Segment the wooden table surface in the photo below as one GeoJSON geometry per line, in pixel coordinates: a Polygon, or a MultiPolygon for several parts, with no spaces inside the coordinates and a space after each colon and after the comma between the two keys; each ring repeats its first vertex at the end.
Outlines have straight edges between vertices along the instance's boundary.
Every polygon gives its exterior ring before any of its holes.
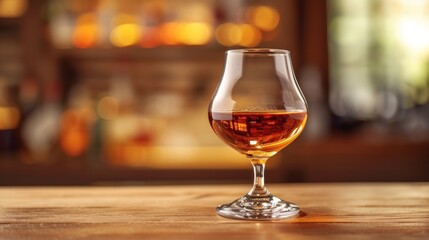
{"type": "Polygon", "coordinates": [[[429,183],[385,183],[369,184],[355,183],[353,184],[294,184],[268,185],[269,189],[277,195],[300,205],[302,212],[300,216],[278,221],[255,221],[233,220],[220,217],[215,213],[215,205],[233,200],[248,191],[250,186],[245,185],[163,186],[116,187],[0,187],[0,239],[172,239],[286,239],[290,240],[299,239],[429,239],[429,183]]]}

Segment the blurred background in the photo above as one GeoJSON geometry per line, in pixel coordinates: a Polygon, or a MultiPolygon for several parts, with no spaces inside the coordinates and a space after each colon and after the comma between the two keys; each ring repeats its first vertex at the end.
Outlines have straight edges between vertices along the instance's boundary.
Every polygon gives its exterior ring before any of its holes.
{"type": "Polygon", "coordinates": [[[213,133],[207,119],[208,103],[223,72],[224,52],[229,49],[255,47],[281,48],[291,50],[295,72],[309,105],[309,121],[302,136],[268,162],[267,182],[429,181],[429,0],[233,0],[0,0],[0,185],[65,185],[120,184],[251,183],[252,173],[249,161],[221,142],[213,133]]]}

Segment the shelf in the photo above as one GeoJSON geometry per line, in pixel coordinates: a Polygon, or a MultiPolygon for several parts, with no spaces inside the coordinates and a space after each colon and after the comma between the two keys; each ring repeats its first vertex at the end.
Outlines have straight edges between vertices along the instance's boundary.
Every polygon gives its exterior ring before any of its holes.
{"type": "Polygon", "coordinates": [[[201,46],[167,46],[149,49],[136,47],[118,48],[103,48],[81,49],[56,49],[55,52],[60,58],[69,58],[75,60],[79,59],[92,60],[101,60],[105,61],[120,60],[161,61],[179,61],[184,59],[198,61],[220,61],[224,59],[224,52],[229,49],[219,47],[201,46]]]}
{"type": "MultiPolygon", "coordinates": [[[[289,147],[283,150],[276,157],[277,164],[267,164],[267,183],[284,182],[356,182],[360,181],[387,182],[402,181],[406,182],[423,181],[429,181],[428,169],[429,141],[414,143],[390,138],[377,143],[371,142],[357,138],[347,138],[335,136],[321,141],[309,141],[305,139],[300,139],[289,147]]],[[[246,167],[232,169],[228,168],[218,168],[214,169],[206,168],[183,169],[171,168],[158,169],[146,167],[111,166],[101,162],[95,163],[85,159],[65,159],[57,158],[50,163],[26,164],[11,156],[7,158],[1,155],[0,168],[0,185],[83,185],[137,183],[154,184],[172,183],[176,184],[189,183],[228,183],[247,182],[251,181],[252,176],[250,164],[246,167]]],[[[200,161],[204,161],[203,155],[200,161]]]]}

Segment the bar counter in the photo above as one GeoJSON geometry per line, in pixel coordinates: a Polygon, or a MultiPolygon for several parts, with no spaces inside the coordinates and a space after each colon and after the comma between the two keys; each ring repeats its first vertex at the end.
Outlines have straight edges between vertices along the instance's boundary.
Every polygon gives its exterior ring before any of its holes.
{"type": "Polygon", "coordinates": [[[107,187],[103,186],[87,187],[0,187],[0,239],[172,239],[338,239],[429,239],[429,183],[327,183],[323,184],[268,184],[270,191],[280,197],[298,204],[302,208],[299,216],[277,221],[251,221],[227,219],[216,215],[215,206],[236,199],[249,190],[250,185],[189,185],[107,187]]]}

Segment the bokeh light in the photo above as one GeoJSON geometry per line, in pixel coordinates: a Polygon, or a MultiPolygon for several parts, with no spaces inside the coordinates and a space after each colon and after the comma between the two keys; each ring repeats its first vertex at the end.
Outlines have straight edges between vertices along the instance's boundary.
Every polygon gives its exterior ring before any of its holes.
{"type": "Polygon", "coordinates": [[[241,35],[241,39],[239,44],[242,46],[247,47],[254,47],[260,44],[262,37],[261,33],[258,29],[253,26],[249,24],[242,24],[240,25],[241,35]]]}
{"type": "Polygon", "coordinates": [[[163,44],[168,45],[175,45],[179,43],[178,34],[179,36],[179,23],[175,22],[169,22],[162,24],[162,26],[160,28],[160,37],[163,44]]]}
{"type": "Polygon", "coordinates": [[[228,46],[232,46],[237,45],[240,43],[241,39],[241,30],[239,26],[239,25],[231,23],[225,23],[220,25],[216,28],[216,30],[215,35],[216,39],[221,45],[228,46]]]}
{"type": "Polygon", "coordinates": [[[280,18],[280,15],[278,11],[272,7],[268,6],[253,6],[255,7],[251,7],[246,11],[246,15],[247,17],[249,22],[264,31],[272,31],[278,26],[280,18]]]}
{"type": "Polygon", "coordinates": [[[225,46],[230,46],[239,45],[245,47],[253,47],[259,45],[262,39],[262,35],[260,31],[255,27],[249,24],[243,24],[225,23],[220,25],[216,28],[215,37],[219,43],[225,46]]]}
{"type": "Polygon", "coordinates": [[[117,100],[115,98],[107,96],[108,97],[104,97],[98,102],[97,107],[97,112],[100,117],[106,120],[110,120],[115,118],[118,114],[119,109],[119,105],[117,100]]]}
{"type": "Polygon", "coordinates": [[[422,19],[414,18],[403,18],[398,20],[397,27],[398,25],[397,32],[397,36],[402,43],[408,48],[410,48],[414,51],[425,53],[429,52],[429,18],[422,19]]]}
{"type": "Polygon", "coordinates": [[[0,17],[18,17],[22,15],[25,11],[27,7],[27,1],[25,0],[0,0],[0,17]]]}
{"type": "Polygon", "coordinates": [[[140,26],[134,23],[125,23],[127,24],[122,24],[115,27],[112,31],[110,37],[111,42],[114,46],[119,47],[125,47],[130,46],[136,44],[139,40],[141,35],[141,31],[140,26]]]}
{"type": "Polygon", "coordinates": [[[138,43],[143,33],[143,30],[139,22],[137,17],[129,14],[124,14],[122,13],[115,16],[113,20],[113,24],[114,26],[110,34],[110,40],[113,45],[117,47],[126,47],[131,46],[138,43]]]}
{"type": "MultiPolygon", "coordinates": [[[[151,2],[143,4],[142,10],[119,7],[123,5],[101,4],[93,10],[92,6],[81,3],[77,4],[71,4],[71,13],[58,14],[55,9],[51,17],[50,34],[54,45],[58,48],[68,49],[71,45],[76,48],[91,48],[111,46],[116,47],[123,47],[136,46],[144,48],[153,48],[162,46],[189,45],[201,46],[216,42],[224,46],[256,47],[262,42],[272,41],[276,35],[274,31],[278,26],[280,18],[279,12],[274,7],[262,5],[247,6],[238,11],[240,16],[216,16],[211,4],[196,2],[190,3],[186,7],[176,3],[170,5],[177,9],[166,9],[167,4],[151,2]]],[[[68,8],[60,4],[56,6],[61,10],[68,8]]]]}
{"type": "Polygon", "coordinates": [[[88,14],[83,14],[78,17],[76,21],[76,25],[73,33],[72,40],[73,45],[78,48],[87,48],[92,47],[97,43],[98,39],[99,30],[98,26],[96,22],[96,16],[92,13],[86,13],[88,14]]]}
{"type": "Polygon", "coordinates": [[[18,109],[14,107],[0,107],[0,130],[5,130],[14,129],[18,126],[20,119],[20,113],[18,109]]]}
{"type": "Polygon", "coordinates": [[[145,29],[145,33],[140,40],[139,45],[144,48],[153,48],[159,46],[161,43],[160,35],[160,31],[159,28],[155,27],[148,27],[146,28],[145,29]]]}
{"type": "Polygon", "coordinates": [[[210,40],[212,36],[212,27],[209,23],[201,22],[184,22],[186,23],[182,23],[178,26],[179,38],[180,42],[187,45],[202,45],[207,44],[210,40]]]}
{"type": "Polygon", "coordinates": [[[60,136],[59,142],[62,149],[68,156],[74,157],[81,156],[85,152],[89,145],[90,141],[90,136],[88,122],[88,111],[84,111],[68,110],[63,113],[61,121],[60,136]]]}

